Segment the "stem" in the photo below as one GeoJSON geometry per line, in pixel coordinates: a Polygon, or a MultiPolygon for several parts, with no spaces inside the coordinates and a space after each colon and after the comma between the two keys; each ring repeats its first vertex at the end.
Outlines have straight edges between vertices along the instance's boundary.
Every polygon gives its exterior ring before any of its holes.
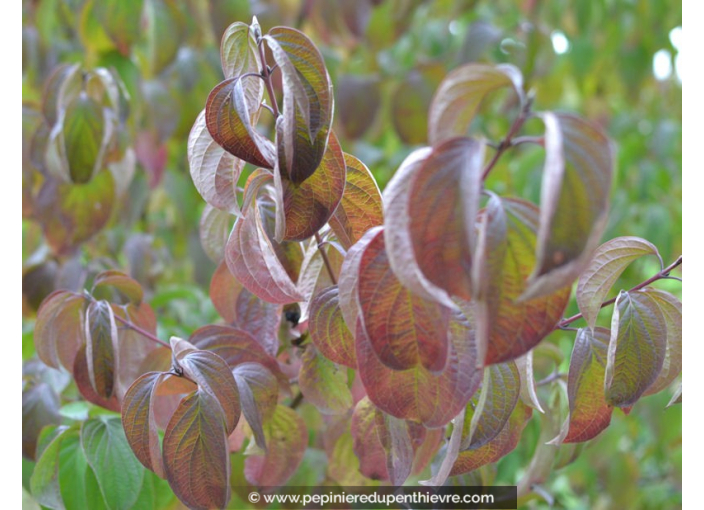
{"type": "MultiPolygon", "coordinates": [[[[641,289],[658,280],[670,278],[670,272],[674,269],[682,264],[682,256],[680,255],[674,262],[659,272],[655,275],[632,288],[627,292],[633,292],[641,289]]],[[[582,313],[579,313],[571,317],[561,320],[554,329],[560,329],[583,317],[582,313]]],[[[616,301],[617,297],[615,297],[601,303],[600,309],[612,304],[616,301]]]]}
{"type": "Polygon", "coordinates": [[[315,236],[317,243],[317,245],[322,257],[330,278],[333,284],[333,285],[337,285],[337,281],[333,270],[327,254],[323,248],[323,242],[319,233],[320,232],[316,232],[315,236]]]}
{"type": "Polygon", "coordinates": [[[126,326],[126,327],[135,331],[146,338],[165,347],[170,349],[170,346],[165,342],[159,339],[159,338],[140,327],[132,323],[128,320],[121,317],[116,314],[114,314],[115,319],[119,322],[126,326]]]}
{"type": "Polygon", "coordinates": [[[264,79],[269,97],[272,104],[273,112],[275,117],[278,118],[280,113],[277,100],[274,91],[271,77],[273,69],[267,65],[263,42],[261,38],[257,43],[262,64],[261,77],[264,79]]]}
{"type": "Polygon", "coordinates": [[[299,391],[292,401],[289,406],[289,408],[294,409],[295,409],[300,405],[303,400],[303,394],[299,391]]]}
{"type": "Polygon", "coordinates": [[[509,130],[505,138],[500,142],[492,159],[483,172],[482,181],[486,180],[489,174],[496,164],[501,156],[508,148],[512,146],[512,138],[516,135],[527,119],[532,105],[533,100],[530,96],[524,104],[520,113],[514,121],[509,130]]]}

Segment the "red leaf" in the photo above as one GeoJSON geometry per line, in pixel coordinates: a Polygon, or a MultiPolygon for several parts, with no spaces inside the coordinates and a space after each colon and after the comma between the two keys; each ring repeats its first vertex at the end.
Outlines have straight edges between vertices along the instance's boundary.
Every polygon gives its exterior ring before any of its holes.
{"type": "Polygon", "coordinates": [[[339,303],[339,293],[337,285],[326,289],[315,296],[310,306],[308,330],[311,340],[324,356],[334,362],[356,369],[356,359],[354,337],[345,323],[339,303]]]}
{"type": "Polygon", "coordinates": [[[55,368],[62,366],[72,371],[77,351],[85,344],[85,330],[83,322],[85,299],[82,295],[60,290],[49,295],[43,302],[38,311],[34,334],[34,338],[37,354],[42,361],[49,366],[55,368]]]}

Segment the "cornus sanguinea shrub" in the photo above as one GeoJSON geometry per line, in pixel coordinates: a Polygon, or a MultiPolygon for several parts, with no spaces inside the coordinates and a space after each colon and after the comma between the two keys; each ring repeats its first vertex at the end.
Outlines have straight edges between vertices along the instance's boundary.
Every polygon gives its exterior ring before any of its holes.
{"type": "MultiPolygon", "coordinates": [[[[62,477],[58,461],[81,445],[85,486],[97,486],[112,508],[130,508],[137,502],[146,468],[167,480],[177,497],[190,508],[226,507],[233,489],[283,485],[296,472],[308,445],[310,428],[322,435],[330,479],[344,485],[360,485],[376,479],[399,485],[433,464],[428,484],[438,485],[500,459],[515,448],[531,415],[544,412],[559,426],[542,434],[537,452],[519,484],[519,497],[548,477],[560,445],[589,441],[608,427],[615,407],[627,413],[640,398],[670,388],[681,371],[681,303],[675,296],[651,286],[681,264],[681,257],[667,265],[651,242],[635,237],[619,237],[600,244],[607,218],[614,162],[614,146],[598,126],[573,114],[541,111],[524,89],[520,70],[510,65],[465,64],[446,76],[436,91],[428,113],[428,146],[414,151],[402,163],[382,194],[365,163],[344,151],[331,127],[334,113],[333,87],[320,52],[306,35],[292,28],[276,27],[263,34],[255,18],[252,24],[234,23],[225,32],[220,49],[225,80],[213,87],[187,141],[192,181],[207,204],[201,221],[201,237],[208,254],[222,261],[211,279],[210,296],[225,324],[204,325],[187,339],[172,337],[168,344],[155,337],[156,319],[137,281],[115,270],[100,273],[85,292],[56,291],[45,299],[38,313],[35,334],[36,350],[44,364],[69,370],[83,399],[122,415],[98,414],[76,426],[46,428],[39,439],[31,492],[42,504],[53,506],[62,477]],[[496,163],[522,143],[544,148],[544,165],[539,203],[497,193],[484,184],[496,163]],[[536,384],[533,357],[541,354],[541,341],[559,329],[575,332],[568,373],[556,372],[536,384]],[[500,141],[489,141],[471,124],[486,98],[499,90],[515,109],[508,132],[500,141]],[[606,300],[629,264],[646,255],[660,260],[660,270],[645,282],[606,300]],[[548,403],[538,398],[537,384],[561,386],[548,403]],[[313,405],[321,417],[306,420],[298,413],[301,401],[313,405]],[[579,315],[563,317],[575,285],[579,315]],[[273,79],[279,73],[283,88],[282,102],[275,96],[273,79]],[[610,329],[598,325],[610,313],[610,329]],[[241,173],[253,168],[240,189],[241,173]]],[[[57,164],[52,174],[60,186],[100,179],[112,183],[105,154],[117,162],[124,150],[108,150],[120,90],[106,73],[76,81],[76,69],[69,67],[59,76],[71,94],[61,137],[48,138],[49,146],[72,159],[71,119],[78,115],[104,127],[91,141],[90,164],[57,164]]],[[[681,385],[671,402],[681,401],[681,385]]]]}

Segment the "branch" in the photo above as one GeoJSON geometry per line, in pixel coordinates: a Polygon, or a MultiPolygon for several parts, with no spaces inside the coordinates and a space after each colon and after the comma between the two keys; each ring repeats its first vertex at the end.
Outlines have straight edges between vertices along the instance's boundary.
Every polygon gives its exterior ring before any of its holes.
{"type": "Polygon", "coordinates": [[[280,113],[271,78],[272,73],[276,66],[274,68],[270,68],[267,64],[263,42],[264,38],[260,38],[257,43],[262,64],[261,77],[264,79],[269,97],[272,104],[273,112],[275,117],[278,118],[280,113]]]}
{"type": "MultiPolygon", "coordinates": [[[[483,172],[482,181],[486,180],[486,179],[498,161],[501,156],[508,148],[512,146],[512,140],[528,118],[533,101],[532,97],[529,97],[523,106],[517,118],[515,119],[506,136],[499,144],[493,157],[483,172]]],[[[521,140],[522,144],[525,140],[521,140]]]]}
{"type": "Polygon", "coordinates": [[[161,340],[157,337],[151,333],[123,318],[116,314],[114,314],[115,319],[119,322],[126,326],[126,327],[135,331],[146,338],[160,345],[170,349],[170,345],[161,340]]]}
{"type": "Polygon", "coordinates": [[[334,285],[338,284],[336,278],[327,254],[323,248],[323,242],[319,232],[315,232],[315,237],[317,242],[317,246],[320,252],[332,283],[334,285]]]}
{"type": "MultiPolygon", "coordinates": [[[[682,264],[682,256],[680,255],[674,262],[659,272],[655,275],[632,288],[627,292],[633,292],[641,289],[656,281],[663,279],[671,279],[676,277],[670,277],[670,272],[674,269],[682,264]]],[[[583,317],[582,312],[570,317],[562,320],[556,325],[554,329],[563,329],[573,322],[583,317]]],[[[615,297],[601,303],[600,309],[612,304],[616,301],[617,297],[615,297]]]]}

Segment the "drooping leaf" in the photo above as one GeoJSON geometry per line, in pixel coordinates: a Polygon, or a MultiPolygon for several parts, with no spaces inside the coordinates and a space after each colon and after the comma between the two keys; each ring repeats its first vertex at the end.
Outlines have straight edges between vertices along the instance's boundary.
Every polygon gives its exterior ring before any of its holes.
{"type": "MultiPolygon", "coordinates": [[[[300,241],[307,239],[320,230],[332,216],[341,200],[345,189],[346,171],[345,159],[336,136],[331,132],[324,154],[315,172],[299,184],[289,179],[285,173],[280,159],[274,172],[276,189],[280,202],[277,206],[275,241],[279,242],[283,240],[300,241]]],[[[281,130],[283,125],[282,118],[277,121],[277,144],[283,143],[281,130]]]]}
{"type": "Polygon", "coordinates": [[[115,392],[108,398],[106,398],[94,389],[90,375],[86,353],[86,346],[84,345],[76,354],[72,371],[74,380],[77,388],[84,399],[92,403],[102,407],[116,412],[120,412],[120,403],[115,392]]]}
{"type": "Polygon", "coordinates": [[[273,143],[257,131],[252,123],[252,119],[258,110],[253,110],[245,95],[245,88],[250,81],[257,79],[252,77],[246,78],[237,77],[224,80],[212,90],[206,102],[205,115],[205,123],[208,131],[213,140],[228,152],[239,159],[260,167],[273,168],[276,157],[275,147],[273,143]]]}
{"type": "Polygon", "coordinates": [[[359,460],[359,470],[364,476],[373,480],[388,480],[389,476],[386,461],[386,455],[376,430],[378,425],[375,415],[379,412],[369,398],[365,397],[357,403],[352,416],[351,431],[353,439],[353,449],[356,456],[359,460]]]}
{"type": "Polygon", "coordinates": [[[472,253],[475,246],[475,223],[480,200],[484,147],[483,142],[468,138],[454,138],[434,147],[412,179],[408,195],[410,219],[408,225],[408,231],[418,266],[428,280],[448,293],[466,300],[471,300],[471,286],[470,277],[472,253]]]}
{"type": "Polygon", "coordinates": [[[255,38],[251,33],[249,25],[242,22],[235,22],[228,26],[222,36],[220,54],[223,72],[226,79],[235,78],[249,72],[260,72],[261,66],[257,44],[255,38]]]}
{"type": "Polygon", "coordinates": [[[285,304],[299,301],[303,298],[283,266],[275,254],[274,249],[263,227],[259,208],[254,208],[244,217],[237,220],[226,246],[225,258],[229,270],[242,285],[256,296],[270,303],[279,304],[285,304]]]}
{"type": "Polygon", "coordinates": [[[113,303],[125,303],[130,302],[135,305],[139,306],[142,301],[143,295],[143,290],[140,284],[135,280],[126,274],[115,270],[108,270],[100,273],[95,277],[91,294],[95,299],[105,299],[113,303]]]}
{"type": "Polygon", "coordinates": [[[476,406],[472,411],[471,420],[465,419],[465,433],[462,438],[461,445],[461,450],[472,450],[480,448],[494,439],[502,430],[510,418],[519,401],[520,389],[520,377],[518,369],[514,362],[510,361],[502,364],[495,364],[485,368],[481,391],[476,406]]]}
{"type": "Polygon", "coordinates": [[[604,384],[606,400],[610,405],[621,407],[632,406],[656,380],[662,368],[667,348],[667,327],[665,318],[660,307],[650,294],[640,291],[626,292],[621,290],[614,305],[604,384]]]}
{"type": "Polygon", "coordinates": [[[521,299],[547,295],[566,285],[570,285],[582,272],[591,258],[593,250],[597,247],[606,223],[614,162],[614,150],[608,137],[597,127],[575,116],[563,114],[545,113],[543,117],[546,128],[545,139],[546,157],[544,174],[541,189],[540,226],[538,232],[537,256],[536,265],[530,279],[530,284],[521,299]]]}
{"type": "Polygon", "coordinates": [[[352,407],[353,403],[352,395],[348,386],[347,377],[347,369],[336,364],[320,354],[314,345],[308,345],[302,357],[302,363],[298,379],[299,387],[305,399],[311,403],[323,414],[344,414],[352,407]]]}
{"type": "MultiPolygon", "coordinates": [[[[384,230],[385,242],[392,270],[403,285],[416,294],[427,299],[434,300],[449,307],[455,306],[447,293],[429,281],[423,273],[418,264],[409,233],[410,218],[411,214],[409,196],[412,182],[433,150],[424,147],[413,152],[404,160],[384,190],[384,230]]],[[[344,287],[340,285],[341,295],[344,287]]],[[[350,328],[355,327],[347,323],[350,328]]]]}
{"type": "Polygon", "coordinates": [[[608,241],[597,248],[590,263],[580,276],[576,294],[576,299],[580,309],[589,327],[594,328],[601,305],[613,285],[629,264],[640,257],[650,254],[660,257],[657,248],[651,243],[638,237],[619,237],[608,241]]]}
{"type": "Polygon", "coordinates": [[[238,388],[243,414],[254,434],[258,446],[266,450],[266,441],[263,428],[263,421],[271,417],[277,404],[278,396],[278,384],[275,376],[265,367],[259,363],[248,362],[238,364],[232,371],[238,388]]]}
{"type": "Polygon", "coordinates": [[[123,55],[128,55],[130,51],[130,47],[137,41],[140,35],[140,24],[144,2],[144,0],[112,0],[94,3],[95,15],[101,24],[106,33],[114,43],[123,55]]]}
{"type": "Polygon", "coordinates": [[[321,54],[309,38],[299,31],[288,27],[274,27],[265,37],[275,60],[281,70],[284,92],[283,115],[277,123],[277,143],[279,163],[279,172],[294,184],[301,184],[314,174],[324,158],[332,119],[333,105],[332,86],[321,54]]]}
{"type": "Polygon", "coordinates": [[[213,275],[210,287],[210,296],[217,311],[227,322],[250,333],[255,340],[271,355],[276,355],[279,346],[278,333],[282,315],[282,307],[262,300],[241,285],[232,275],[228,269],[226,263],[222,261],[213,275]]]}
{"type": "Polygon", "coordinates": [[[308,435],[306,425],[300,416],[293,410],[287,407],[278,405],[270,419],[264,426],[264,431],[267,447],[266,455],[256,455],[248,456],[245,461],[244,474],[247,481],[256,487],[278,486],[282,485],[294,474],[302,460],[308,444],[308,435]]]}
{"type": "Polygon", "coordinates": [[[388,368],[380,361],[373,350],[363,325],[360,320],[356,332],[356,350],[360,377],[371,401],[381,410],[398,418],[417,421],[429,428],[444,426],[458,414],[475,392],[481,382],[481,370],[477,369],[477,353],[471,314],[467,317],[463,312],[454,311],[447,330],[449,334],[448,360],[444,369],[441,373],[432,373],[420,365],[410,369],[399,371],[388,368]]]}
{"type": "Polygon", "coordinates": [[[137,459],[147,468],[153,471],[160,477],[165,478],[154,408],[156,399],[156,391],[167,375],[159,372],[148,372],[135,381],[126,393],[123,400],[121,412],[123,428],[128,442],[137,459]]]}
{"type": "Polygon", "coordinates": [[[37,354],[42,361],[49,366],[55,368],[62,366],[72,371],[76,353],[85,342],[84,315],[85,298],[81,295],[61,290],[53,293],[44,300],[38,311],[34,334],[34,340],[37,354]]]}
{"type": "Polygon", "coordinates": [[[533,349],[524,355],[514,360],[519,371],[521,382],[520,397],[523,403],[544,414],[545,412],[542,407],[539,399],[537,395],[536,386],[533,369],[533,349]]]}
{"type": "Polygon", "coordinates": [[[373,350],[383,364],[394,370],[412,369],[417,366],[436,372],[442,371],[447,363],[449,350],[447,332],[450,310],[435,302],[427,300],[414,294],[401,284],[391,269],[386,251],[383,232],[379,232],[366,248],[360,261],[357,293],[360,313],[359,319],[365,331],[365,336],[373,350]]]}
{"type": "Polygon", "coordinates": [[[146,53],[147,61],[151,75],[156,76],[175,59],[182,42],[186,36],[186,20],[177,3],[172,0],[145,0],[145,22],[142,29],[146,40],[146,53]]]}
{"type": "Polygon", "coordinates": [[[331,361],[352,368],[357,368],[356,359],[354,337],[345,322],[340,305],[338,286],[332,286],[315,295],[310,308],[308,330],[311,340],[322,354],[331,361]]]}
{"type": "Polygon", "coordinates": [[[487,95],[502,88],[512,88],[521,100],[523,99],[521,72],[511,64],[492,65],[471,63],[456,69],[446,76],[436,91],[428,113],[428,140],[433,145],[454,136],[461,136],[465,134],[477,112],[480,105],[487,95]]]}
{"type": "Polygon", "coordinates": [[[494,463],[515,449],[523,431],[532,414],[532,409],[519,401],[516,407],[508,421],[493,440],[476,449],[463,451],[459,455],[452,468],[449,476],[455,476],[463,473],[467,473],[487,464],[494,463]]]}
{"type": "Polygon", "coordinates": [[[232,216],[228,213],[222,211],[206,204],[201,217],[199,225],[199,235],[202,247],[206,254],[213,262],[218,263],[224,260],[225,247],[229,236],[232,216]]]}
{"type": "Polygon", "coordinates": [[[380,441],[386,452],[386,458],[387,470],[389,474],[390,482],[395,486],[401,486],[406,480],[411,473],[415,454],[412,441],[407,422],[378,411],[375,418],[377,422],[377,431],[380,441]]]}
{"type": "Polygon", "coordinates": [[[517,199],[500,199],[492,196],[483,215],[479,230],[478,246],[474,275],[477,323],[480,354],[484,353],[484,365],[499,363],[517,358],[528,352],[553,330],[555,325],[561,318],[570,296],[570,287],[564,287],[549,295],[524,301],[517,299],[522,295],[535,260],[536,233],[538,228],[538,210],[533,204],[517,199]]]}
{"type": "Polygon", "coordinates": [[[234,156],[221,147],[211,136],[206,126],[206,110],[203,110],[198,116],[189,134],[187,150],[191,178],[196,188],[205,201],[211,206],[220,210],[236,214],[240,213],[236,190],[238,179],[244,165],[245,161],[234,156]]]}
{"type": "Polygon", "coordinates": [[[586,441],[593,438],[608,426],[612,415],[613,407],[608,404],[604,396],[604,381],[607,359],[607,352],[610,333],[608,329],[597,327],[593,331],[588,328],[583,328],[578,330],[570,361],[567,387],[569,404],[569,416],[563,425],[559,436],[554,439],[550,444],[573,443],[586,441]]]}
{"type": "Polygon", "coordinates": [[[344,248],[348,249],[358,241],[369,229],[383,224],[383,206],[380,191],[372,174],[366,166],[358,159],[348,154],[344,154],[347,173],[343,196],[338,206],[329,220],[330,225],[338,240],[344,248]]]}
{"type": "Polygon", "coordinates": [[[657,393],[668,387],[682,371],[682,303],[673,295],[661,290],[647,287],[642,291],[650,296],[659,306],[665,320],[667,335],[667,341],[665,357],[662,368],[658,377],[646,391],[645,396],[657,393]]]}
{"type": "Polygon", "coordinates": [[[183,355],[177,353],[172,340],[172,349],[175,354],[175,360],[185,376],[197,384],[200,392],[205,392],[210,394],[220,403],[227,426],[226,431],[228,435],[234,430],[239,419],[241,410],[237,385],[230,369],[225,360],[213,352],[205,350],[193,350],[185,351],[183,355]]]}
{"type": "Polygon", "coordinates": [[[65,147],[65,153],[71,179],[74,183],[82,184],[91,180],[102,164],[103,140],[106,129],[103,108],[98,102],[89,97],[86,93],[82,92],[66,109],[63,127],[63,136],[65,147]]]}
{"type": "Polygon", "coordinates": [[[108,301],[93,301],[86,310],[85,328],[86,344],[86,356],[90,381],[93,388],[100,397],[107,399],[111,397],[115,388],[116,376],[119,366],[117,329],[113,311],[108,301]]]}
{"type": "Polygon", "coordinates": [[[172,489],[178,498],[190,508],[199,509],[224,508],[230,499],[230,487],[229,483],[230,465],[228,454],[227,427],[222,408],[215,396],[208,392],[200,389],[182,399],[166,429],[163,442],[163,457],[166,476],[172,489]]]}
{"type": "Polygon", "coordinates": [[[84,422],[81,429],[81,443],[88,462],[94,472],[106,504],[112,509],[131,509],[138,497],[143,482],[145,471],[143,467],[132,452],[123,429],[120,418],[106,415],[84,422]]]}

